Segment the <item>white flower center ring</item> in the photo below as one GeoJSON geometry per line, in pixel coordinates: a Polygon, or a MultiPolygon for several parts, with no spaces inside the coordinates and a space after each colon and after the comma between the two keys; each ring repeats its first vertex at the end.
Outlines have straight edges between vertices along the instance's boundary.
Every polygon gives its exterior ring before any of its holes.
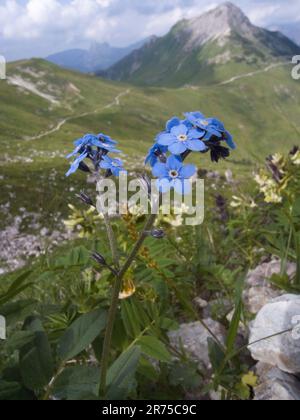
{"type": "Polygon", "coordinates": [[[182,134],[178,136],[178,140],[181,142],[184,142],[188,140],[188,136],[186,134],[182,134]]]}
{"type": "Polygon", "coordinates": [[[179,175],[178,171],[174,170],[172,170],[169,172],[169,176],[174,179],[178,177],[179,175]]]}

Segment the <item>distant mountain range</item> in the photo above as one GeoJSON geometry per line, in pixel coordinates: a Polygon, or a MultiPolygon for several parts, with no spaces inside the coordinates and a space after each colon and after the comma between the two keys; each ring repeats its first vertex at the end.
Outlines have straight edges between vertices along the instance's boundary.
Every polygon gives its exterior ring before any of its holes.
{"type": "Polygon", "coordinates": [[[269,29],[271,30],[275,30],[280,31],[294,41],[299,45],[300,45],[300,22],[293,22],[295,23],[290,23],[275,25],[270,26],[269,29]]]}
{"type": "Polygon", "coordinates": [[[106,43],[96,43],[92,44],[89,50],[79,49],[74,49],[68,50],[51,55],[46,58],[49,61],[64,68],[79,71],[85,73],[94,73],[98,71],[107,69],[114,64],[135,50],[141,48],[150,39],[146,39],[124,48],[114,47],[106,43]]]}
{"type": "Polygon", "coordinates": [[[110,79],[144,85],[150,85],[175,87],[186,85],[210,84],[223,81],[237,75],[266,68],[271,65],[289,60],[294,54],[300,54],[300,47],[280,32],[272,31],[254,26],[243,12],[234,4],[227,2],[201,16],[188,20],[182,20],[173,27],[168,34],[162,37],[153,39],[112,66],[106,71],[98,74],[110,79]]]}

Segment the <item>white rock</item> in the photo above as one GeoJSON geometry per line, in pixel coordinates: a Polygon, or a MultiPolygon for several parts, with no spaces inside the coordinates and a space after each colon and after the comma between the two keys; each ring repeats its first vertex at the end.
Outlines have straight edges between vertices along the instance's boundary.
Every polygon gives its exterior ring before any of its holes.
{"type": "Polygon", "coordinates": [[[42,237],[44,237],[48,235],[49,234],[49,230],[48,229],[44,227],[44,228],[41,229],[40,233],[42,237]]]}
{"type": "Polygon", "coordinates": [[[258,363],[256,368],[256,372],[259,377],[259,386],[255,388],[255,400],[280,401],[295,401],[300,400],[300,381],[296,377],[289,374],[283,372],[277,368],[263,363],[258,363]]]}
{"type": "MultiPolygon", "coordinates": [[[[211,369],[211,364],[209,359],[208,344],[208,337],[212,338],[211,334],[203,326],[200,322],[194,322],[196,323],[182,324],[178,330],[169,333],[169,337],[172,344],[179,350],[183,347],[202,368],[211,369]]],[[[211,319],[204,320],[204,322],[223,345],[224,344],[225,338],[225,329],[221,324],[211,319]]]]}
{"type": "Polygon", "coordinates": [[[249,346],[252,357],[256,360],[276,366],[280,369],[286,372],[295,374],[300,372],[300,340],[299,327],[297,332],[296,324],[300,322],[300,296],[294,295],[285,295],[272,301],[261,309],[254,322],[250,324],[250,343],[257,343],[249,346]],[[269,338],[271,336],[275,337],[269,338]]]}
{"type": "MultiPolygon", "coordinates": [[[[284,292],[273,286],[269,280],[274,274],[280,274],[281,270],[281,260],[273,260],[270,262],[259,265],[255,270],[249,272],[246,281],[246,287],[243,296],[246,309],[251,313],[255,314],[268,303],[272,300],[282,295],[284,292]]],[[[291,278],[296,274],[296,264],[292,263],[288,263],[286,269],[287,275],[291,278]]]]}
{"type": "Polygon", "coordinates": [[[231,170],[229,169],[225,171],[225,176],[227,183],[232,184],[233,182],[233,174],[231,170]]]}
{"type": "Polygon", "coordinates": [[[194,303],[198,306],[199,309],[203,309],[207,308],[208,304],[209,303],[205,300],[199,297],[198,297],[194,299],[194,303]]]}

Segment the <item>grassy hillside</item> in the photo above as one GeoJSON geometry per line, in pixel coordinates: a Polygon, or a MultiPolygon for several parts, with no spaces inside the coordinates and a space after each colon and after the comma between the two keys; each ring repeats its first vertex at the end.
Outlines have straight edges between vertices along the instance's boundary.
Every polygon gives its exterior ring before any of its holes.
{"type": "MultiPolygon", "coordinates": [[[[0,205],[10,204],[10,215],[17,215],[20,207],[42,213],[47,220],[48,215],[59,208],[65,213],[68,202],[74,194],[72,190],[83,185],[83,175],[68,179],[63,177],[68,165],[65,156],[72,146],[72,141],[87,132],[107,132],[120,141],[120,146],[126,154],[124,158],[128,167],[132,169],[141,167],[144,156],[154,137],[163,128],[165,120],[174,114],[181,115],[184,111],[201,109],[206,115],[213,115],[223,120],[234,135],[239,147],[230,160],[216,168],[205,155],[198,163],[198,167],[222,170],[229,168],[238,173],[249,174],[255,165],[269,153],[286,149],[294,144],[300,144],[300,83],[291,79],[289,66],[281,67],[249,77],[245,77],[228,84],[197,88],[193,87],[177,89],[155,88],[139,88],[110,82],[61,69],[40,59],[9,64],[7,81],[0,82],[0,144],[2,149],[0,186],[2,192],[0,205]],[[19,83],[27,88],[14,85],[19,83]],[[38,95],[48,95],[46,99],[38,95]]],[[[2,226],[7,221],[2,219],[2,226]]]]}
{"type": "Polygon", "coordinates": [[[160,86],[177,87],[194,84],[199,85],[205,85],[219,83],[238,74],[261,70],[272,64],[291,61],[291,57],[300,53],[300,47],[279,32],[274,32],[254,26],[239,8],[230,3],[226,3],[196,18],[180,20],[165,36],[153,40],[140,49],[132,53],[102,74],[110,79],[123,81],[145,86],[160,86]]]}
{"type": "MultiPolygon", "coordinates": [[[[289,62],[291,56],[300,53],[300,48],[287,39],[286,52],[290,53],[287,57],[280,56],[276,49],[272,55],[269,48],[263,48],[261,42],[251,42],[237,33],[233,33],[226,41],[226,45],[212,39],[200,47],[192,49],[185,47],[188,41],[185,35],[176,35],[179,30],[176,26],[170,33],[126,57],[107,71],[101,74],[110,79],[132,83],[139,86],[166,86],[172,88],[193,84],[204,86],[215,84],[239,74],[261,70],[272,64],[285,63],[289,62]]],[[[265,41],[267,45],[271,46],[277,42],[279,43],[280,35],[270,33],[265,41]]]]}

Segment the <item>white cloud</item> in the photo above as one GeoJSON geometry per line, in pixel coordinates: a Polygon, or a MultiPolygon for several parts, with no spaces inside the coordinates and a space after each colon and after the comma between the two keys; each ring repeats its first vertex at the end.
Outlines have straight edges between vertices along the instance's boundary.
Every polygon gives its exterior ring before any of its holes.
{"type": "MultiPolygon", "coordinates": [[[[2,42],[1,49],[10,57],[19,57],[33,55],[44,55],[68,48],[87,47],[92,41],[105,42],[121,46],[134,42],[152,34],[161,35],[167,32],[171,26],[184,17],[193,17],[201,14],[224,0],[0,0],[0,38],[2,42]]],[[[268,25],[290,20],[294,21],[300,18],[300,0],[289,0],[288,8],[285,0],[234,0],[237,5],[243,8],[257,25],[268,25]]]]}

